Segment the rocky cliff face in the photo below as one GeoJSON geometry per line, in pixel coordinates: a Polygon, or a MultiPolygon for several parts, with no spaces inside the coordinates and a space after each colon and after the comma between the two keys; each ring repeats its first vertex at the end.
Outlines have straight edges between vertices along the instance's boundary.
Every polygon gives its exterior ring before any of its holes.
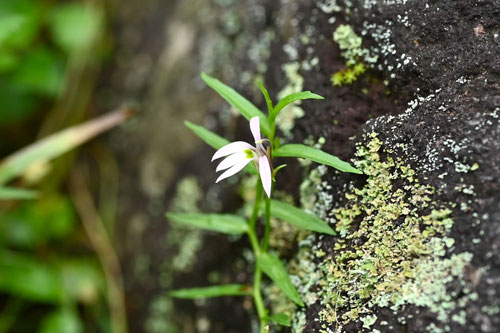
{"type": "MultiPolygon", "coordinates": [[[[282,113],[280,132],[291,142],[312,142],[322,145],[324,150],[356,164],[366,175],[346,175],[312,165],[302,168],[292,165],[279,177],[277,188],[295,194],[295,200],[327,220],[340,232],[338,237],[307,235],[295,246],[283,250],[289,255],[289,268],[308,306],[295,310],[294,332],[496,332],[500,326],[500,61],[500,2],[496,0],[457,1],[355,0],[281,1],[189,1],[161,4],[160,0],[144,10],[143,23],[153,18],[163,25],[162,9],[167,15],[166,34],[151,35],[147,25],[136,23],[154,46],[134,46],[144,51],[144,57],[133,57],[137,76],[128,81],[120,77],[126,72],[118,61],[110,70],[118,82],[134,82],[130,85],[114,85],[117,98],[133,93],[144,106],[144,116],[117,147],[129,169],[124,172],[124,196],[135,196],[124,212],[124,227],[141,229],[144,233],[123,246],[128,275],[130,309],[137,331],[160,332],[251,332],[251,321],[243,309],[252,307],[245,299],[212,300],[197,306],[182,302],[174,303],[162,295],[166,289],[220,281],[243,282],[250,277],[243,273],[247,260],[232,260],[228,252],[240,257],[247,245],[240,240],[226,241],[222,237],[175,229],[164,224],[162,214],[169,204],[181,209],[233,210],[241,204],[219,186],[211,186],[213,175],[201,167],[209,160],[210,150],[198,147],[180,127],[181,118],[194,117],[231,138],[245,125],[234,118],[230,110],[212,92],[191,90],[182,87],[202,87],[197,75],[201,70],[211,72],[253,100],[263,102],[253,81],[261,77],[273,97],[300,90],[310,90],[325,97],[325,102],[305,102],[282,113]],[[163,233],[177,236],[166,242],[163,233]],[[136,147],[138,153],[131,156],[129,147],[136,147]],[[148,203],[149,212],[136,202],[148,203]],[[185,138],[172,146],[179,136],[185,138]]],[[[125,38],[121,48],[126,52],[130,46],[125,38]]],[[[273,306],[283,306],[276,299],[273,306]]]]}

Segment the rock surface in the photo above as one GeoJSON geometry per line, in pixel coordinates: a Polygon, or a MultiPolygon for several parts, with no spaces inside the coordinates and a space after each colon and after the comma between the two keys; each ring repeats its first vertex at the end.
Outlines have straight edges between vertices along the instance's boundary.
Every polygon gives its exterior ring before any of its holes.
{"type": "Polygon", "coordinates": [[[157,0],[142,6],[143,1],[131,1],[129,7],[118,9],[119,58],[114,61],[104,82],[103,105],[126,99],[136,99],[144,109],[139,121],[122,137],[114,137],[123,169],[122,249],[132,332],[251,332],[251,301],[243,299],[215,299],[195,305],[191,302],[173,302],[165,294],[170,288],[247,281],[251,278],[245,268],[253,260],[245,255],[246,242],[166,225],[163,214],[167,209],[233,212],[241,203],[232,194],[235,186],[212,186],[215,175],[208,164],[211,152],[181,127],[183,118],[202,123],[229,138],[239,137],[246,125],[215,94],[204,88],[197,74],[203,70],[215,75],[264,108],[264,104],[253,81],[263,79],[272,97],[297,90],[310,90],[325,97],[325,102],[309,101],[283,112],[280,129],[289,142],[320,141],[325,151],[354,162],[366,172],[364,176],[347,175],[309,165],[305,175],[297,163],[286,169],[278,180],[278,190],[285,190],[341,231],[339,238],[309,235],[310,242],[291,253],[289,267],[298,277],[297,284],[308,305],[294,316],[293,331],[302,332],[496,332],[500,326],[500,61],[500,0],[453,1],[366,0],[270,1],[194,0],[165,2],[157,0]],[[299,191],[301,183],[318,185],[318,191],[299,191]],[[342,83],[333,86],[331,79],[336,72],[342,83]],[[306,286],[303,281],[314,278],[315,284],[306,286]],[[348,286],[342,283],[342,277],[351,279],[348,286]]]}

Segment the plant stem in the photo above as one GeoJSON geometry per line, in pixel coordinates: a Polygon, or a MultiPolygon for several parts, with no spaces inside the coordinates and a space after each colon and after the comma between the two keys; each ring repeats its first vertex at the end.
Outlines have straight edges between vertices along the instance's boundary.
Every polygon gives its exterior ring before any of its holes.
{"type": "Polygon", "coordinates": [[[260,268],[256,266],[254,274],[253,296],[256,308],[258,313],[260,324],[260,333],[265,332],[265,327],[267,324],[266,315],[267,317],[267,311],[264,304],[261,293],[262,272],[260,268]]]}
{"type": "MultiPolygon", "coordinates": [[[[265,327],[267,324],[266,318],[267,314],[267,309],[266,311],[261,293],[262,272],[256,262],[255,267],[253,286],[253,296],[256,309],[259,317],[260,327],[260,333],[265,332],[265,327]]],[[[259,180],[257,184],[256,195],[254,206],[251,217],[249,223],[249,227],[248,234],[256,260],[260,254],[261,250],[258,240],[256,230],[256,222],[258,217],[260,202],[261,202],[263,189],[260,180],[259,180]]]]}
{"type": "Polygon", "coordinates": [[[255,231],[256,223],[258,216],[260,203],[261,201],[263,189],[261,183],[260,178],[257,183],[256,194],[255,201],[251,217],[250,216],[249,227],[250,229],[255,231]]]}
{"type": "Polygon", "coordinates": [[[270,223],[271,209],[271,202],[270,198],[265,197],[265,226],[264,235],[261,246],[262,252],[266,253],[268,249],[269,243],[270,231],[271,227],[270,223]]]}
{"type": "Polygon", "coordinates": [[[270,115],[269,120],[271,128],[271,131],[268,139],[270,140],[271,144],[275,145],[274,144],[274,139],[276,131],[276,125],[274,112],[270,115]]]}
{"type": "Polygon", "coordinates": [[[123,284],[123,278],[118,257],[113,247],[107,231],[95,205],[89,189],[83,177],[83,173],[78,169],[71,172],[70,183],[70,193],[85,230],[102,266],[106,283],[110,315],[111,333],[123,333],[127,332],[127,320],[125,306],[125,296],[123,284]]]}

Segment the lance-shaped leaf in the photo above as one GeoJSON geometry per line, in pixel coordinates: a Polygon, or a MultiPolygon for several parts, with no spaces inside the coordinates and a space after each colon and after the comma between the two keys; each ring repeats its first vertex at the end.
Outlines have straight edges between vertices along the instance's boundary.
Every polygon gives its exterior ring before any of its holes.
{"type": "Polygon", "coordinates": [[[51,135],[39,141],[24,148],[3,160],[0,164],[0,184],[4,184],[18,176],[22,175],[27,169],[37,163],[45,163],[63,154],[103,132],[121,123],[130,117],[131,112],[127,110],[126,111],[120,110],[105,115],[80,125],[74,126],[51,135]]]}
{"type": "Polygon", "coordinates": [[[308,213],[289,204],[279,201],[275,200],[271,200],[271,216],[281,219],[297,226],[304,229],[327,234],[332,235],[336,235],[336,233],[327,223],[316,216],[308,213]]]}
{"type": "Polygon", "coordinates": [[[343,172],[348,172],[358,174],[362,174],[362,172],[352,166],[347,162],[341,160],[337,157],[329,154],[321,150],[300,144],[287,144],[280,147],[273,152],[273,157],[296,157],[309,159],[315,162],[333,167],[343,172]]]}
{"type": "Polygon", "coordinates": [[[290,277],[287,272],[285,267],[281,261],[276,255],[267,253],[260,253],[257,258],[257,263],[259,267],[266,275],[270,277],[273,282],[282,290],[284,294],[297,304],[301,306],[304,305],[297,290],[291,281],[290,277]]]}
{"type": "Polygon", "coordinates": [[[283,108],[292,103],[299,100],[312,99],[325,99],[321,96],[310,92],[311,91],[306,91],[304,92],[293,93],[289,95],[288,95],[280,100],[277,104],[274,109],[274,115],[277,115],[283,108]]]}
{"type": "Polygon", "coordinates": [[[283,313],[278,313],[272,315],[267,318],[268,320],[274,322],[283,326],[287,326],[287,327],[291,326],[291,321],[289,316],[283,313]]]}
{"type": "MultiPolygon", "coordinates": [[[[212,132],[201,126],[192,123],[188,121],[185,121],[185,125],[191,130],[200,138],[206,143],[213,148],[217,150],[226,145],[230,143],[228,140],[212,132]]],[[[251,174],[258,174],[257,170],[253,164],[246,166],[244,170],[251,174]]]]}
{"type": "Polygon", "coordinates": [[[257,116],[260,118],[260,124],[262,131],[265,135],[268,135],[270,131],[270,127],[267,118],[258,108],[232,88],[226,85],[220,81],[202,72],[201,76],[205,83],[213,89],[240,112],[246,119],[250,120],[252,117],[257,116]]]}
{"type": "Polygon", "coordinates": [[[240,234],[244,233],[249,229],[245,220],[240,216],[225,214],[210,214],[188,213],[170,213],[166,213],[167,218],[173,221],[207,230],[230,234],[240,234]]]}
{"type": "Polygon", "coordinates": [[[201,126],[192,123],[188,121],[185,121],[185,125],[207,144],[215,149],[219,149],[225,145],[231,143],[226,139],[212,132],[201,126]]]}
{"type": "Polygon", "coordinates": [[[264,86],[261,81],[257,81],[258,85],[266,101],[267,106],[269,114],[273,113],[273,104],[271,99],[267,90],[264,86]]]}
{"type": "Polygon", "coordinates": [[[190,288],[174,290],[169,293],[170,296],[175,298],[192,299],[208,298],[226,296],[238,296],[249,295],[251,292],[251,287],[246,285],[234,284],[228,284],[230,285],[225,285],[205,287],[195,288],[190,288]]]}
{"type": "Polygon", "coordinates": [[[9,187],[0,187],[0,200],[28,200],[37,198],[38,196],[37,192],[32,190],[15,188],[9,187]]]}

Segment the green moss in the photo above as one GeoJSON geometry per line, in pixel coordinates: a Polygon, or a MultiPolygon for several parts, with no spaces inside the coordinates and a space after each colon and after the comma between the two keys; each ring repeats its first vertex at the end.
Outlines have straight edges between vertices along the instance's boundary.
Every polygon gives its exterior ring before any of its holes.
{"type": "Polygon", "coordinates": [[[339,25],[333,34],[333,39],[339,46],[342,52],[342,56],[346,59],[347,65],[353,66],[358,63],[359,59],[364,57],[368,55],[370,52],[362,47],[362,38],[357,35],[354,31],[351,26],[347,25],[339,25]]]}
{"type": "Polygon", "coordinates": [[[448,250],[455,242],[447,236],[453,225],[450,208],[431,200],[435,188],[419,182],[414,170],[400,159],[392,157],[390,151],[382,152],[382,143],[375,132],[366,139],[366,145],[358,144],[356,167],[364,172],[368,177],[365,185],[359,188],[352,187],[345,196],[345,204],[325,215],[334,217],[339,236],[333,248],[328,249],[316,243],[308,252],[319,254],[316,258],[307,257],[299,251],[295,274],[301,278],[302,284],[299,289],[306,300],[319,300],[323,307],[318,316],[324,324],[338,327],[356,320],[362,321],[364,328],[368,328],[378,320],[372,312],[375,307],[389,307],[396,312],[407,303],[425,307],[436,314],[438,319],[444,322],[453,315],[458,323],[463,319],[458,310],[475,296],[467,290],[463,275],[464,267],[470,263],[472,255],[468,253],[454,254],[447,258],[448,250]],[[447,292],[447,284],[452,281],[459,281],[462,288],[461,297],[447,292]]]}
{"type": "Polygon", "coordinates": [[[350,84],[356,81],[361,75],[365,73],[367,69],[364,63],[359,63],[353,66],[349,66],[333,74],[331,78],[332,85],[337,86],[341,86],[346,84],[350,84]]]}
{"type": "Polygon", "coordinates": [[[360,76],[366,72],[367,67],[364,63],[372,64],[376,62],[377,57],[371,57],[368,49],[362,47],[362,38],[355,33],[351,26],[347,25],[339,25],[333,34],[333,39],[339,46],[342,52],[342,55],[346,61],[346,68],[343,69],[333,74],[331,78],[332,85],[339,86],[355,82],[360,76]]]}

